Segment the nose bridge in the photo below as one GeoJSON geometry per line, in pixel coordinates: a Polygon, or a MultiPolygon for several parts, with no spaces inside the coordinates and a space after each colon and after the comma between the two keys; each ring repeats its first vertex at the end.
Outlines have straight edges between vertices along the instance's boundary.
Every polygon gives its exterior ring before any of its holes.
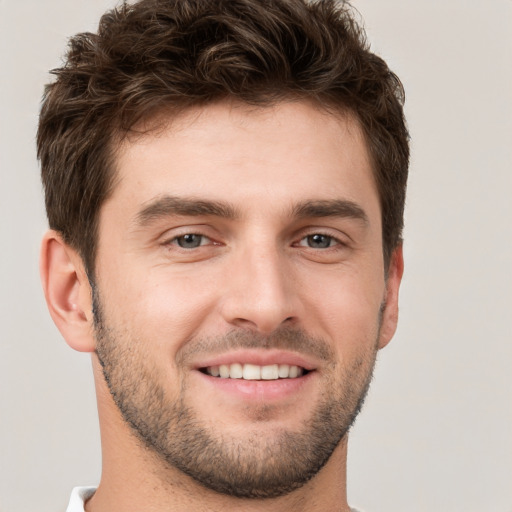
{"type": "Polygon", "coordinates": [[[255,329],[265,333],[270,333],[283,323],[292,320],[296,314],[294,310],[295,299],[293,289],[293,284],[285,255],[276,242],[269,240],[245,245],[243,250],[238,254],[228,277],[230,284],[228,294],[226,298],[224,311],[227,321],[238,326],[255,329]]]}

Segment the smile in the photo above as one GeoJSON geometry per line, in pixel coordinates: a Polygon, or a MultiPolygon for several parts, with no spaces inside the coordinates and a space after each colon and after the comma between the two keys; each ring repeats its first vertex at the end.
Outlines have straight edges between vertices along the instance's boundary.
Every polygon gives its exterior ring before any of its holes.
{"type": "Polygon", "coordinates": [[[211,366],[201,369],[202,372],[210,376],[226,379],[262,380],[294,379],[302,376],[308,371],[299,366],[284,364],[272,364],[263,366],[252,364],[245,364],[236,363],[227,365],[211,366]]]}

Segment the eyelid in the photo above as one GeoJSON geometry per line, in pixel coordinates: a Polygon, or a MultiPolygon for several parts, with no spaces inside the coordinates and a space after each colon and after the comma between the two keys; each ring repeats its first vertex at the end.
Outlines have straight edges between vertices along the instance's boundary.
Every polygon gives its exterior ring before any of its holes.
{"type": "MultiPolygon", "coordinates": [[[[159,239],[168,241],[183,236],[190,234],[205,236],[205,237],[212,238],[212,229],[207,225],[203,223],[197,224],[190,223],[192,224],[181,224],[172,226],[168,226],[167,229],[161,231],[161,232],[158,236],[159,239]]],[[[215,236],[213,233],[213,237],[215,236]]]]}
{"type": "Polygon", "coordinates": [[[301,229],[294,238],[295,238],[294,246],[306,238],[310,236],[319,235],[331,238],[337,242],[336,246],[337,245],[347,246],[352,239],[349,235],[336,229],[327,227],[313,226],[308,226],[301,229]]]}
{"type": "Polygon", "coordinates": [[[218,238],[212,230],[207,226],[203,224],[196,225],[192,224],[193,225],[185,225],[173,227],[168,229],[159,236],[159,245],[175,248],[181,250],[185,250],[190,251],[190,249],[184,249],[179,246],[177,241],[178,239],[187,235],[196,235],[202,237],[207,240],[207,243],[202,242],[198,248],[210,245],[221,245],[216,238],[218,238]]]}
{"type": "Polygon", "coordinates": [[[323,233],[319,232],[316,232],[305,235],[298,240],[297,244],[302,247],[307,247],[312,249],[316,249],[307,245],[302,245],[301,243],[306,240],[310,237],[317,235],[319,235],[330,239],[335,243],[326,248],[323,248],[323,250],[332,248],[339,245],[345,245],[340,239],[330,234],[323,233]]]}
{"type": "MultiPolygon", "coordinates": [[[[212,241],[210,237],[199,232],[185,232],[187,233],[179,234],[174,236],[169,239],[168,243],[176,242],[178,239],[183,238],[189,235],[197,236],[207,240],[212,241]]],[[[203,245],[205,244],[200,244],[203,245]]]]}
{"type": "Polygon", "coordinates": [[[163,246],[172,246],[174,249],[182,251],[190,251],[196,249],[203,248],[208,246],[221,245],[221,244],[210,237],[200,232],[189,231],[183,233],[172,236],[165,239],[162,243],[163,246]],[[201,243],[196,247],[185,248],[180,246],[178,240],[188,235],[193,235],[201,237],[201,243]]]}
{"type": "Polygon", "coordinates": [[[195,229],[197,226],[181,226],[183,227],[170,229],[162,235],[159,244],[162,254],[172,262],[177,263],[192,263],[199,262],[219,254],[219,249],[224,244],[216,239],[219,237],[210,236],[204,233],[209,229],[195,229]],[[194,235],[201,238],[199,245],[195,246],[193,241],[190,247],[184,240],[184,244],[180,246],[179,239],[189,235],[194,235]]]}

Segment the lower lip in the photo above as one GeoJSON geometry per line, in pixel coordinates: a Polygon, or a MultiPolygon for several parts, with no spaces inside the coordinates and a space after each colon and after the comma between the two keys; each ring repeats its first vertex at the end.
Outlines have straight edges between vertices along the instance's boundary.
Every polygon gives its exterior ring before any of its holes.
{"type": "Polygon", "coordinates": [[[216,388],[218,391],[233,395],[245,400],[262,400],[267,401],[284,399],[302,391],[304,387],[314,379],[315,371],[310,372],[300,377],[291,379],[263,380],[250,380],[213,377],[198,371],[196,372],[205,383],[216,388]]]}

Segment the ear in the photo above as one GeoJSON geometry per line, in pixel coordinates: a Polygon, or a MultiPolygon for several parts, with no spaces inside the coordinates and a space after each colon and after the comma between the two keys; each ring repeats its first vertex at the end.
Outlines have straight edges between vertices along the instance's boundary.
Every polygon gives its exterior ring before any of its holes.
{"type": "Polygon", "coordinates": [[[92,300],[91,287],[81,259],[77,252],[64,242],[60,234],[53,230],[49,230],[43,237],[40,258],[40,272],[44,294],[52,319],[68,344],[76,350],[84,352],[93,352],[95,348],[93,329],[92,300]]]}
{"type": "Polygon", "coordinates": [[[398,307],[399,289],[404,271],[403,250],[402,244],[393,250],[393,252],[391,256],[386,283],[386,288],[384,300],[384,308],[382,314],[381,327],[379,337],[378,349],[380,349],[386,346],[392,338],[396,330],[398,319],[398,307]]]}

